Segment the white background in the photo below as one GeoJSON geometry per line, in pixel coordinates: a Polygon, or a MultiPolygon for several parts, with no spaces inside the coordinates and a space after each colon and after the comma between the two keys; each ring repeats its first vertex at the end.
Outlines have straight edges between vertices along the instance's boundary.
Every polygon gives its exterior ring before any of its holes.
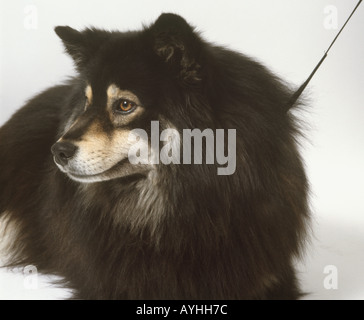
{"type": "MultiPolygon", "coordinates": [[[[96,1],[92,0],[72,1],[0,0],[0,125],[29,98],[38,92],[64,80],[73,73],[72,62],[63,52],[61,42],[53,32],[54,25],[68,25],[79,29],[91,25],[107,29],[134,30],[154,21],[161,12],[172,12],[181,14],[203,34],[206,39],[252,56],[262,62],[284,79],[297,86],[305,80],[319,60],[339,30],[325,28],[325,8],[330,5],[336,6],[338,15],[338,27],[342,26],[356,4],[356,0],[262,0],[172,1],[110,0],[96,1]],[[30,11],[37,14],[36,29],[31,28],[30,11]]],[[[314,235],[304,260],[299,267],[303,290],[310,293],[306,298],[317,299],[364,299],[364,72],[364,5],[363,3],[334,46],[325,62],[311,82],[307,92],[312,106],[302,115],[307,124],[307,140],[303,145],[302,151],[312,188],[311,204],[314,218],[313,227],[314,235]],[[327,265],[336,266],[338,273],[338,287],[335,291],[324,288],[325,275],[324,270],[327,265]]],[[[2,270],[0,274],[0,299],[51,299],[67,297],[66,291],[51,288],[46,277],[38,277],[38,289],[32,290],[24,287],[24,275],[20,272],[15,274],[2,270]]]]}

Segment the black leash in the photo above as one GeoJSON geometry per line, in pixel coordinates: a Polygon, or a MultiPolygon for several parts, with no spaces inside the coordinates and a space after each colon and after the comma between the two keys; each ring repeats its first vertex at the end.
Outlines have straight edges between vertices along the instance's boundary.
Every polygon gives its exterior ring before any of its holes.
{"type": "Polygon", "coordinates": [[[352,12],[349,17],[336,36],[323,56],[319,62],[310,75],[307,79],[292,96],[287,106],[288,107],[287,109],[291,108],[297,101],[311,80],[314,75],[326,58],[330,50],[343,30],[346,26],[349,21],[352,17],[355,12],[360,5],[362,1],[363,0],[360,0],[352,12]]]}

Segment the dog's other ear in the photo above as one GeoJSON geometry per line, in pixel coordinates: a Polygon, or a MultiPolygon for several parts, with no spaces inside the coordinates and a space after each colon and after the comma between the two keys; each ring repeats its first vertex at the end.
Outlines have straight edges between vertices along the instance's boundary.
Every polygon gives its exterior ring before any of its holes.
{"type": "Polygon", "coordinates": [[[174,14],[166,13],[159,16],[155,23],[150,28],[153,36],[154,46],[154,52],[165,61],[172,70],[177,71],[183,80],[190,83],[201,80],[199,72],[200,68],[199,60],[201,52],[202,43],[192,27],[181,17],[174,14]]]}
{"type": "Polygon", "coordinates": [[[110,32],[94,29],[86,29],[81,32],[67,26],[57,26],[54,30],[63,42],[67,53],[72,57],[75,63],[76,68],[80,71],[84,68],[97,51],[102,45],[105,42],[109,39],[111,33],[110,32]]]}

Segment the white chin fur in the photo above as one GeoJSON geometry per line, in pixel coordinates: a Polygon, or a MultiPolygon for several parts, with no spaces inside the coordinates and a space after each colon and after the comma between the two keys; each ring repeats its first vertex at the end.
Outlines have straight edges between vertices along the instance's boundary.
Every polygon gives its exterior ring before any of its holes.
{"type": "Polygon", "coordinates": [[[97,182],[110,180],[116,178],[118,177],[110,177],[106,175],[102,174],[86,176],[79,176],[73,175],[70,173],[66,173],[68,177],[75,181],[83,183],[92,183],[97,182]]]}
{"type": "Polygon", "coordinates": [[[87,175],[76,174],[72,173],[67,170],[61,165],[60,165],[54,160],[55,163],[61,172],[65,173],[68,177],[75,181],[83,183],[91,183],[110,180],[113,179],[120,177],[116,174],[109,173],[109,171],[112,171],[113,167],[109,168],[106,170],[100,173],[98,173],[87,175]]]}
{"type": "Polygon", "coordinates": [[[122,164],[124,159],[112,167],[100,173],[90,174],[77,173],[71,172],[62,166],[56,163],[58,168],[64,173],[71,179],[77,182],[84,183],[92,183],[111,180],[127,176],[133,174],[139,173],[141,174],[145,174],[156,167],[150,164],[146,165],[131,165],[130,163],[122,164]]]}

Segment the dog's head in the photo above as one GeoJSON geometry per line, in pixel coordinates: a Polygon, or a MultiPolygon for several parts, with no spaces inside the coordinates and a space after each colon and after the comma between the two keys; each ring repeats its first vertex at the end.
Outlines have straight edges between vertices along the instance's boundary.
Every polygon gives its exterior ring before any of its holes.
{"type": "Polygon", "coordinates": [[[55,31],[62,40],[66,50],[72,57],[79,75],[75,85],[75,94],[70,100],[71,107],[67,115],[67,121],[62,129],[61,138],[51,147],[55,162],[59,168],[74,180],[82,182],[95,182],[138,174],[144,175],[154,168],[155,164],[150,161],[135,164],[130,158],[130,148],[137,143],[140,149],[146,148],[149,161],[153,156],[154,151],[150,141],[151,121],[159,121],[161,129],[176,126],[165,119],[178,118],[176,112],[167,106],[185,99],[183,95],[183,87],[198,87],[200,82],[198,57],[202,43],[187,22],[180,17],[172,14],[162,14],[153,25],[141,31],[124,33],[90,29],[80,32],[68,27],[56,27],[55,31]],[[147,138],[133,136],[134,128],[143,128],[148,134],[147,138]]]}

